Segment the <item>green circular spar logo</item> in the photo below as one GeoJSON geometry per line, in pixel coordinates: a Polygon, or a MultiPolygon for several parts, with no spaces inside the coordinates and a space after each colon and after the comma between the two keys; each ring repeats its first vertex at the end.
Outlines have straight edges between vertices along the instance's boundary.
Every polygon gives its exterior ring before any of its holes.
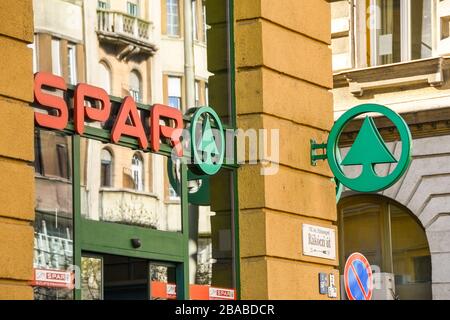
{"type": "Polygon", "coordinates": [[[337,180],[345,186],[355,191],[366,192],[375,192],[386,189],[398,181],[408,168],[411,162],[412,139],[410,131],[407,124],[400,115],[385,106],[374,104],[363,104],[350,110],[340,117],[333,127],[329,137],[329,141],[327,147],[327,154],[329,165],[337,180]],[[339,138],[345,127],[350,121],[359,116],[367,113],[378,113],[383,115],[389,119],[398,129],[402,146],[402,151],[399,159],[397,160],[388,149],[377,128],[372,118],[367,115],[353,144],[345,158],[341,161],[338,145],[339,138]],[[396,167],[391,173],[383,177],[378,175],[375,171],[375,164],[388,164],[395,163],[396,167]],[[362,165],[362,172],[357,178],[350,178],[345,175],[343,171],[344,166],[362,165]]]}
{"type": "Polygon", "coordinates": [[[211,107],[201,107],[196,109],[191,122],[191,145],[193,165],[192,170],[198,174],[214,175],[219,171],[223,163],[225,150],[225,141],[222,124],[220,119],[216,112],[211,107]]]}

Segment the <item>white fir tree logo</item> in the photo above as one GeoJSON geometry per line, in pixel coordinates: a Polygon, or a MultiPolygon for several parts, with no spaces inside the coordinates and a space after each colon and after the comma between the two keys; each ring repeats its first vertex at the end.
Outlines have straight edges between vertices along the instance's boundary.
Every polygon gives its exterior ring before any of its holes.
{"type": "Polygon", "coordinates": [[[198,148],[202,155],[202,163],[209,165],[215,165],[213,160],[219,153],[219,151],[216,144],[214,135],[211,127],[209,115],[206,115],[203,122],[202,131],[202,137],[199,143],[198,148]]]}
{"type": "Polygon", "coordinates": [[[397,163],[397,161],[390,151],[389,151],[374,122],[373,119],[367,116],[364,121],[360,131],[355,141],[347,155],[341,164],[345,166],[356,165],[362,165],[363,167],[360,179],[370,179],[376,176],[374,168],[375,164],[397,163]]]}

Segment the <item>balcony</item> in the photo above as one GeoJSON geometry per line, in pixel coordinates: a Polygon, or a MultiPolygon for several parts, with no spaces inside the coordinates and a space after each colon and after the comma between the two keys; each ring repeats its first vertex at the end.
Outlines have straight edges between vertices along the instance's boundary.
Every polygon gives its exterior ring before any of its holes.
{"type": "Polygon", "coordinates": [[[143,55],[148,57],[152,55],[157,51],[157,47],[152,41],[152,37],[151,37],[153,26],[151,22],[129,15],[125,13],[101,9],[97,9],[97,34],[101,44],[113,45],[117,52],[117,56],[119,60],[128,60],[135,56],[143,55]]]}

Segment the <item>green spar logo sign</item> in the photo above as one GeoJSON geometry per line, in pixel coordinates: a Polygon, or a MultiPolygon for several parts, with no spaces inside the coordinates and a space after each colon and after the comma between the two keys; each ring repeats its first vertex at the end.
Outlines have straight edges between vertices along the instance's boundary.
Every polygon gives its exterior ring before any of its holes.
{"type": "Polygon", "coordinates": [[[225,150],[225,141],[222,124],[220,119],[216,112],[211,107],[202,107],[197,109],[196,108],[191,124],[191,148],[193,164],[192,170],[197,174],[202,175],[214,175],[219,171],[223,163],[225,150]]]}
{"type": "Polygon", "coordinates": [[[353,108],[340,117],[331,130],[326,148],[326,155],[330,168],[334,174],[337,182],[355,191],[364,192],[376,192],[389,188],[401,178],[408,168],[411,162],[412,139],[410,131],[406,123],[403,118],[392,110],[384,106],[375,104],[365,104],[353,108]],[[397,160],[388,149],[377,128],[372,118],[367,115],[355,141],[345,158],[341,161],[338,145],[339,139],[346,125],[355,118],[366,113],[378,113],[383,115],[389,119],[398,129],[402,146],[402,151],[399,159],[397,160]],[[362,172],[357,178],[350,178],[345,175],[343,171],[343,167],[353,165],[362,165],[362,172]],[[380,164],[389,164],[396,163],[395,169],[389,174],[383,177],[378,175],[375,171],[375,165],[380,164]]]}
{"type": "MultiPolygon", "coordinates": [[[[210,177],[218,172],[223,164],[225,151],[225,141],[222,124],[216,112],[211,107],[201,107],[199,108],[193,108],[188,111],[188,114],[192,115],[190,127],[190,144],[189,142],[190,152],[185,152],[191,154],[191,160],[187,177],[188,187],[188,195],[189,203],[199,205],[206,206],[210,204],[210,177]]],[[[167,162],[167,169],[169,181],[177,196],[181,194],[180,190],[181,186],[178,165],[178,161],[169,158],[167,162]]]]}

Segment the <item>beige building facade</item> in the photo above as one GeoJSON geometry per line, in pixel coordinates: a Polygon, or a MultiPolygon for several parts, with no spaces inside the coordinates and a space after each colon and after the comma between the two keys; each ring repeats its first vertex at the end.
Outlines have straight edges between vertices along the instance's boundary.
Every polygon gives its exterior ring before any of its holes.
{"type": "MultiPolygon", "coordinates": [[[[335,119],[339,118],[347,109],[360,104],[373,103],[384,105],[398,112],[406,121],[412,132],[413,142],[412,164],[405,176],[391,188],[377,194],[357,195],[348,190],[343,193],[338,210],[342,238],[340,244],[342,262],[351,251],[358,250],[366,253],[374,265],[378,265],[383,279],[389,284],[379,291],[379,298],[388,299],[448,299],[450,295],[449,278],[446,271],[450,262],[448,248],[450,233],[448,214],[450,201],[447,177],[449,172],[449,159],[447,153],[450,143],[448,120],[449,112],[448,57],[450,53],[448,27],[450,2],[429,0],[369,1],[336,1],[332,3],[332,37],[334,81],[333,90],[335,119]],[[362,232],[366,232],[365,240],[361,240],[362,232]],[[379,227],[367,229],[369,224],[379,227]]],[[[393,153],[399,155],[402,150],[397,131],[387,119],[379,116],[376,121],[382,135],[393,153]]],[[[355,121],[346,131],[341,140],[341,146],[350,146],[362,121],[355,121]]],[[[379,172],[389,173],[392,167],[384,165],[378,168],[379,172]]],[[[357,174],[358,168],[349,168],[348,175],[357,174]]]]}

